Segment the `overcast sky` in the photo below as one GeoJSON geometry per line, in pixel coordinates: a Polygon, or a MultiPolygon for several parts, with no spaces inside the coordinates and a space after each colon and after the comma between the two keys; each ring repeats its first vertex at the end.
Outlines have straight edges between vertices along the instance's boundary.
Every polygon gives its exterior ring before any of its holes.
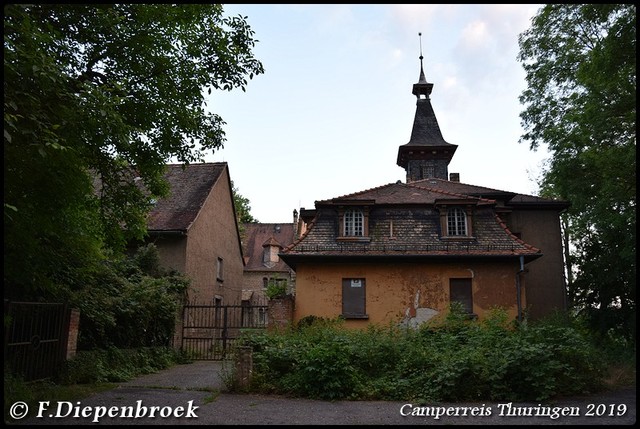
{"type": "Polygon", "coordinates": [[[420,73],[420,32],[426,80],[434,84],[431,100],[444,140],[459,146],[449,166],[449,172],[460,173],[460,182],[531,195],[538,194],[537,182],[543,160],[549,156],[545,150],[531,151],[526,143],[518,143],[522,133],[519,115],[523,109],[517,98],[526,87],[522,65],[517,60],[517,36],[528,27],[540,5],[290,5],[227,4],[225,15],[245,15],[258,41],[253,53],[264,65],[265,73],[249,81],[246,92],[238,91],[212,93],[207,106],[224,119],[227,141],[224,148],[206,156],[206,161],[227,162],[232,179],[240,194],[249,199],[252,214],[260,223],[291,223],[293,209],[314,208],[314,202],[353,193],[406,179],[404,169],[396,165],[398,147],[409,142],[416,108],[416,97],[410,92],[420,73]]]}

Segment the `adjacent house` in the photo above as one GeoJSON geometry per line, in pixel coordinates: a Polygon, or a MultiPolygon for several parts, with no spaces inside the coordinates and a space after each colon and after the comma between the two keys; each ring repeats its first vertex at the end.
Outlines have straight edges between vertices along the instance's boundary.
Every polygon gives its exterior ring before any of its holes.
{"type": "Polygon", "coordinates": [[[188,302],[194,304],[239,304],[241,297],[244,264],[238,226],[236,220],[228,163],[222,162],[192,164],[185,166],[174,164],[167,166],[166,178],[170,187],[170,195],[156,202],[148,217],[148,241],[155,243],[158,249],[163,266],[169,269],[174,269],[186,275],[191,282],[188,292],[188,302]]]}
{"type": "Polygon", "coordinates": [[[457,302],[472,317],[482,317],[495,306],[505,309],[512,318],[542,317],[555,310],[565,308],[564,268],[559,215],[569,203],[461,183],[458,173],[449,174],[448,166],[458,146],[444,141],[430,99],[433,84],[427,82],[421,65],[419,80],[411,91],[418,99],[410,141],[399,147],[396,163],[406,171],[406,184],[400,181],[315,203],[315,209],[300,211],[300,238],[282,250],[280,256],[296,273],[294,322],[308,315],[345,318],[348,327],[362,327],[368,324],[404,323],[412,327],[448,311],[452,302],[457,302]]]}
{"type": "Polygon", "coordinates": [[[293,294],[295,287],[295,272],[278,256],[282,249],[293,243],[296,236],[296,228],[298,224],[297,212],[295,209],[293,223],[244,223],[242,237],[244,260],[245,260],[242,291],[242,302],[251,305],[266,303],[267,299],[266,292],[267,288],[270,284],[282,285],[288,294],[293,294]]]}

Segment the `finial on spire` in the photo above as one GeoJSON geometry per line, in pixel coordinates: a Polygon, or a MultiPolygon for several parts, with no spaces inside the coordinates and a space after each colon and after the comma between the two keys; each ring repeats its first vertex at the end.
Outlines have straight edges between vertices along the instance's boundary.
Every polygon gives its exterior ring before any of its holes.
{"type": "Polygon", "coordinates": [[[418,34],[419,35],[420,45],[420,57],[419,55],[420,63],[420,71],[419,82],[417,83],[423,84],[427,84],[423,69],[423,58],[421,38],[422,34],[420,31],[418,34]]]}

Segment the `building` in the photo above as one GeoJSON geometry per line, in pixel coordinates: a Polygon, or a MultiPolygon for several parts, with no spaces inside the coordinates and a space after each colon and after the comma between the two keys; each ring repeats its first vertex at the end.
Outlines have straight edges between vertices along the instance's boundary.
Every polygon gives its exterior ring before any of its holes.
{"type": "Polygon", "coordinates": [[[288,294],[293,294],[295,289],[295,272],[278,256],[282,249],[293,243],[296,236],[296,227],[298,223],[297,213],[294,209],[294,216],[293,223],[244,223],[242,236],[243,250],[245,264],[244,268],[242,300],[247,301],[251,304],[266,303],[267,298],[266,291],[269,284],[278,284],[284,286],[288,294]]]}
{"type": "Polygon", "coordinates": [[[411,91],[418,99],[410,141],[399,147],[396,163],[406,171],[406,183],[397,182],[315,203],[315,209],[300,211],[300,238],[281,252],[280,257],[296,271],[295,321],[310,315],[329,318],[344,317],[349,327],[362,327],[368,324],[403,323],[414,326],[448,311],[452,302],[458,302],[471,317],[482,317],[494,307],[504,308],[513,319],[538,318],[565,307],[564,268],[559,214],[569,206],[566,202],[507,192],[462,183],[458,173],[449,174],[448,166],[458,146],[444,141],[430,99],[433,83],[427,83],[421,63],[419,79],[411,91]]]}
{"type": "Polygon", "coordinates": [[[162,265],[168,269],[174,269],[186,275],[191,281],[188,293],[188,302],[194,304],[236,304],[240,302],[241,296],[244,263],[238,227],[234,207],[232,189],[228,165],[224,162],[191,164],[185,167],[176,164],[168,165],[165,177],[169,183],[170,191],[168,196],[156,202],[148,217],[148,241],[155,243],[158,249],[162,265]]]}

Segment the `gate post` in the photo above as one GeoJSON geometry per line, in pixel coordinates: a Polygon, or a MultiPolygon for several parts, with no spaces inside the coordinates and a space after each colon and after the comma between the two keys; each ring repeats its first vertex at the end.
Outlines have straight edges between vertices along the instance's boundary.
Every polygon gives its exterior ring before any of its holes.
{"type": "Polygon", "coordinates": [[[240,391],[245,391],[249,390],[252,374],[253,365],[252,356],[252,348],[249,346],[237,346],[235,381],[235,386],[240,391]]]}
{"type": "Polygon", "coordinates": [[[287,295],[281,298],[274,298],[269,300],[268,305],[268,329],[271,331],[285,328],[293,322],[294,300],[293,296],[287,295]]]}
{"type": "Polygon", "coordinates": [[[66,338],[65,359],[68,360],[76,356],[77,350],[77,343],[79,331],[80,315],[79,309],[73,308],[68,310],[68,323],[66,327],[66,338]]]}

